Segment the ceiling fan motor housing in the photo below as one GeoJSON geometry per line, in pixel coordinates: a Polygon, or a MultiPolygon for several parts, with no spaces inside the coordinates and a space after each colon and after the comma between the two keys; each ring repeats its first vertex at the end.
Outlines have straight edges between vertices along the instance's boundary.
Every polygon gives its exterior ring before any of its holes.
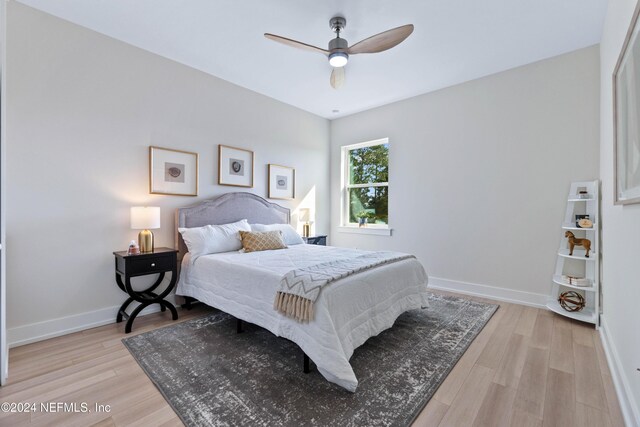
{"type": "Polygon", "coordinates": [[[348,62],[349,56],[346,51],[348,47],[348,44],[346,40],[338,37],[330,41],[328,49],[330,53],[328,57],[329,59],[329,63],[334,67],[343,67],[348,62]]]}
{"type": "Polygon", "coordinates": [[[348,43],[345,39],[337,37],[338,38],[333,39],[329,42],[328,49],[331,52],[338,50],[346,51],[348,47],[348,43]]]}
{"type": "Polygon", "coordinates": [[[337,15],[330,20],[330,26],[337,36],[329,42],[328,49],[330,53],[328,56],[330,64],[334,67],[343,67],[348,62],[349,56],[347,53],[348,45],[348,41],[340,37],[340,33],[346,25],[346,19],[337,15]]]}

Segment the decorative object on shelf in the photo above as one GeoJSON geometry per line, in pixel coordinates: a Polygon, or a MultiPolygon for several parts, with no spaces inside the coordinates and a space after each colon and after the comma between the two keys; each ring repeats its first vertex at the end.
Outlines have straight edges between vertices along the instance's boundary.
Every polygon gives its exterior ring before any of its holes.
{"type": "Polygon", "coordinates": [[[589,191],[583,190],[581,191],[579,191],[578,196],[579,199],[590,199],[591,197],[588,192],[589,191]]]}
{"type": "Polygon", "coordinates": [[[138,244],[134,241],[136,240],[131,240],[127,251],[128,255],[135,255],[140,254],[140,250],[138,244]]]}
{"type": "Polygon", "coordinates": [[[585,306],[585,300],[582,295],[575,291],[567,291],[560,294],[558,298],[559,303],[563,309],[569,312],[577,312],[583,310],[585,306]]]}
{"type": "Polygon", "coordinates": [[[149,253],[154,251],[154,238],[153,233],[149,230],[160,228],[160,207],[131,207],[130,214],[130,221],[131,229],[137,229],[142,230],[138,236],[139,249],[141,253],[149,253]]]}
{"type": "Polygon", "coordinates": [[[637,68],[640,63],[640,41],[638,35],[638,17],[640,13],[640,2],[635,11],[613,74],[614,145],[614,204],[625,204],[640,203],[640,165],[637,154],[640,150],[640,136],[637,131],[640,126],[637,107],[640,102],[640,96],[637,91],[640,86],[640,75],[637,68]]]}
{"type": "Polygon", "coordinates": [[[290,167],[273,164],[268,164],[268,198],[275,199],[295,199],[295,169],[290,167]]]}
{"type": "Polygon", "coordinates": [[[577,286],[582,287],[587,287],[591,286],[592,283],[590,279],[582,277],[579,277],[567,275],[562,275],[561,277],[561,281],[566,284],[569,285],[577,286]]]}
{"type": "Polygon", "coordinates": [[[580,219],[577,223],[577,226],[580,228],[591,228],[593,227],[593,223],[590,219],[586,218],[582,218],[584,219],[580,219]]]}
{"type": "Polygon", "coordinates": [[[298,217],[300,222],[303,222],[303,230],[302,237],[307,239],[310,235],[310,209],[308,208],[300,208],[299,211],[298,217]]]}
{"type": "Polygon", "coordinates": [[[254,152],[250,150],[232,147],[224,145],[218,145],[218,184],[222,185],[244,187],[252,188],[254,185],[254,164],[255,156],[254,152]]]}
{"type": "Polygon", "coordinates": [[[584,238],[576,238],[574,234],[570,231],[566,231],[564,236],[568,239],[569,249],[569,255],[572,256],[573,252],[575,246],[583,246],[585,249],[585,257],[589,258],[589,254],[591,246],[591,240],[584,238]]]}
{"type": "Polygon", "coordinates": [[[157,194],[170,195],[193,196],[198,196],[198,153],[149,146],[149,160],[150,194],[157,194]]]}
{"type": "Polygon", "coordinates": [[[580,220],[585,219],[590,219],[590,216],[587,214],[576,214],[575,217],[575,221],[576,227],[580,227],[580,220]]]}

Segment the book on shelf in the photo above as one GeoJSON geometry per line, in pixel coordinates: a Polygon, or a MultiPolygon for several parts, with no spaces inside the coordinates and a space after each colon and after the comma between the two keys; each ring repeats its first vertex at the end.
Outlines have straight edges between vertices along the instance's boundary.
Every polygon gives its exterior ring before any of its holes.
{"type": "Polygon", "coordinates": [[[576,286],[584,287],[588,287],[592,285],[592,283],[590,279],[582,277],[566,275],[562,275],[561,277],[561,281],[566,284],[576,286]]]}

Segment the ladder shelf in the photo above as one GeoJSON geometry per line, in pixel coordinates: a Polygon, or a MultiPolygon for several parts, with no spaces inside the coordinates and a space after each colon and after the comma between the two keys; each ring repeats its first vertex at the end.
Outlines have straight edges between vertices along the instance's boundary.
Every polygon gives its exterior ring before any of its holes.
{"type": "Polygon", "coordinates": [[[550,310],[558,314],[577,320],[594,324],[598,329],[600,320],[600,249],[599,217],[600,207],[599,181],[572,182],[568,196],[565,216],[560,228],[562,235],[560,247],[558,251],[555,271],[552,277],[552,284],[551,291],[546,307],[550,310]],[[582,310],[571,312],[566,310],[560,305],[558,298],[560,294],[568,291],[575,291],[584,297],[586,305],[582,310]],[[588,258],[584,247],[575,245],[572,255],[569,255],[568,239],[564,236],[567,231],[573,233],[577,239],[586,238],[592,242],[588,258]],[[590,286],[579,286],[566,283],[563,279],[563,275],[585,278],[590,280],[590,286]],[[587,215],[593,224],[591,228],[582,228],[577,225],[576,215],[587,215]],[[580,191],[587,191],[587,196],[580,196],[580,191]]]}

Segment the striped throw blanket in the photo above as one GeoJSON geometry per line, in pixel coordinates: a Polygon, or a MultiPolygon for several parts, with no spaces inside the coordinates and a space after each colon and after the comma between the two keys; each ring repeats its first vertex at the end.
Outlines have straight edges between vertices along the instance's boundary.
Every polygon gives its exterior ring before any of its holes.
{"type": "Polygon", "coordinates": [[[402,253],[381,251],[364,254],[353,258],[331,261],[293,270],[284,275],[280,283],[280,287],[275,297],[274,308],[281,313],[300,322],[307,322],[313,320],[314,314],[314,304],[323,288],[333,282],[348,276],[385,264],[397,262],[415,256],[402,253]]]}

